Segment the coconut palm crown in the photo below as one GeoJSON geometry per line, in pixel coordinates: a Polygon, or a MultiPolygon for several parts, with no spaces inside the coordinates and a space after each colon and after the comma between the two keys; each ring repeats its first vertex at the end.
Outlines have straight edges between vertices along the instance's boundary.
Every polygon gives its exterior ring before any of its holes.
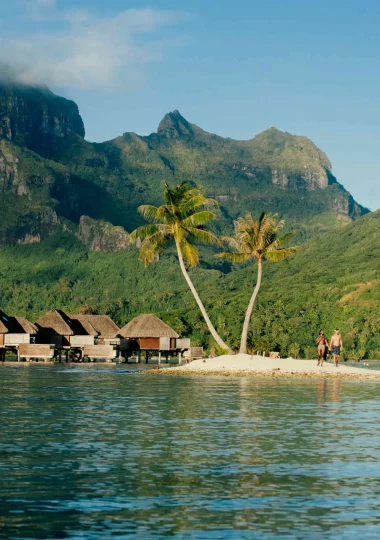
{"type": "Polygon", "coordinates": [[[220,243],[216,235],[206,229],[207,224],[216,218],[216,214],[209,209],[217,205],[217,202],[204,196],[199,188],[190,188],[186,181],[173,188],[164,181],[164,205],[158,207],[151,205],[143,205],[138,208],[140,214],[153,223],[139,227],[129,236],[133,242],[138,238],[143,239],[140,250],[140,259],[146,264],[153,262],[156,255],[162,251],[168,241],[173,240],[180,246],[184,259],[192,266],[198,265],[199,261],[198,250],[192,241],[196,241],[207,244],[212,243],[220,243]]]}
{"type": "Polygon", "coordinates": [[[130,236],[131,241],[142,240],[140,251],[140,259],[147,265],[154,261],[157,254],[161,252],[169,241],[174,241],[181,269],[199,307],[210,331],[215,340],[222,349],[230,350],[218,334],[211,322],[187,271],[184,260],[188,262],[190,266],[196,266],[199,261],[198,249],[194,242],[208,244],[220,242],[217,236],[206,227],[217,216],[213,210],[218,204],[215,200],[205,197],[200,188],[190,186],[186,181],[172,188],[165,181],[164,186],[164,205],[158,207],[151,205],[142,205],[137,209],[145,218],[153,223],[139,227],[130,236]]]}
{"type": "Polygon", "coordinates": [[[249,324],[251,318],[253,307],[261,285],[262,275],[262,262],[267,259],[276,262],[284,259],[296,252],[298,247],[286,247],[285,245],[294,233],[292,232],[285,234],[279,235],[284,225],[284,220],[278,220],[277,214],[270,214],[262,213],[256,222],[250,212],[243,217],[238,218],[234,223],[234,237],[225,237],[221,239],[235,251],[223,252],[216,255],[231,262],[238,263],[246,262],[250,260],[256,261],[258,265],[258,272],[256,284],[247,309],[245,317],[241,339],[240,353],[247,353],[247,340],[249,324]]]}

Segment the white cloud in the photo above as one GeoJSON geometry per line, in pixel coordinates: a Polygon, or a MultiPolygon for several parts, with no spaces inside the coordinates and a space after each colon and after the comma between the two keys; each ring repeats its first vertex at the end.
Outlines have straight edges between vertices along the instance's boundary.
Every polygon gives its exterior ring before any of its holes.
{"type": "Polygon", "coordinates": [[[19,73],[19,78],[25,82],[39,82],[61,87],[88,89],[92,88],[111,89],[133,85],[144,77],[144,67],[147,63],[160,60],[166,47],[177,44],[176,40],[165,39],[160,34],[164,28],[189,18],[186,14],[168,10],[150,9],[131,9],[108,16],[100,16],[84,10],[62,12],[54,8],[54,0],[28,0],[29,8],[49,9],[49,19],[45,25],[39,18],[37,31],[21,37],[16,36],[11,40],[0,42],[3,60],[13,65],[19,73]],[[48,28],[55,27],[55,32],[48,28]]]}

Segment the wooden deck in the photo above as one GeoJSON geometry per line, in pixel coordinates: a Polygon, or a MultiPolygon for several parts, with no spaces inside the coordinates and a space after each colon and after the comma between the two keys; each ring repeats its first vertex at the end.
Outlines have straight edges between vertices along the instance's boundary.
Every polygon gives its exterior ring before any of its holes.
{"type": "Polygon", "coordinates": [[[83,358],[88,358],[92,360],[97,359],[106,359],[106,361],[112,361],[116,356],[116,352],[113,346],[109,345],[85,345],[83,349],[83,358]]]}
{"type": "Polygon", "coordinates": [[[45,361],[51,361],[54,356],[54,349],[50,345],[34,344],[20,344],[18,348],[18,361],[25,358],[28,362],[32,359],[42,359],[45,361]]]}

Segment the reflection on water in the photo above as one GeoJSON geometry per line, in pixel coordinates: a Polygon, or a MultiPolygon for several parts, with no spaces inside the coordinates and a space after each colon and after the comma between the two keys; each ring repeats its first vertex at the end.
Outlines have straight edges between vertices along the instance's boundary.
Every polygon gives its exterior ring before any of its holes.
{"type": "Polygon", "coordinates": [[[104,539],[113,536],[121,538],[182,538],[329,539],[378,538],[380,534],[380,436],[377,428],[380,409],[379,388],[376,382],[359,383],[346,381],[231,378],[186,378],[143,376],[123,367],[10,365],[0,367],[0,402],[2,422],[0,440],[0,538],[61,538],[104,539]]]}

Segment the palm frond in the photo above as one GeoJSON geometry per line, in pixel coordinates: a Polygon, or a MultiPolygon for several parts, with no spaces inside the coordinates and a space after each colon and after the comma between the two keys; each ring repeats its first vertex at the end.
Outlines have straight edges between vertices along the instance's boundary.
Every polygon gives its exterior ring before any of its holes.
{"type": "Polygon", "coordinates": [[[164,195],[164,199],[167,204],[173,207],[177,207],[189,196],[188,194],[192,191],[187,182],[186,181],[172,188],[167,182],[164,182],[164,188],[165,186],[164,195]]]}
{"type": "Polygon", "coordinates": [[[206,224],[215,219],[216,219],[216,214],[212,212],[208,211],[201,211],[196,213],[189,216],[182,220],[182,225],[185,227],[195,227],[202,226],[206,224]]]}
{"type": "Polygon", "coordinates": [[[215,254],[215,257],[220,258],[222,258],[230,262],[235,263],[243,263],[249,260],[253,256],[249,253],[239,252],[223,252],[215,254]]]}
{"type": "Polygon", "coordinates": [[[200,229],[193,227],[186,227],[187,231],[190,235],[192,237],[196,240],[204,244],[217,244],[221,245],[221,242],[217,236],[213,233],[207,230],[200,229]]]}
{"type": "Polygon", "coordinates": [[[188,234],[187,230],[183,227],[182,226],[180,222],[178,223],[176,223],[173,228],[174,233],[173,235],[176,242],[180,244],[185,239],[188,234]]]}
{"type": "Polygon", "coordinates": [[[284,246],[294,233],[288,233],[279,237],[279,234],[284,225],[284,220],[278,220],[278,214],[267,214],[262,212],[257,222],[254,219],[252,214],[248,213],[243,217],[238,218],[234,223],[235,231],[234,239],[222,239],[236,252],[245,253],[249,253],[251,258],[259,259],[263,259],[267,257],[273,260],[280,260],[288,256],[294,252],[293,248],[285,248],[284,246]]]}
{"type": "Polygon", "coordinates": [[[129,239],[131,242],[135,242],[139,239],[144,239],[159,233],[165,236],[171,236],[171,229],[169,225],[163,224],[149,224],[145,225],[139,227],[135,230],[129,235],[129,239]]]}
{"type": "Polygon", "coordinates": [[[138,207],[138,211],[142,216],[148,220],[152,221],[157,222],[160,220],[160,208],[152,205],[142,205],[138,207]]]}
{"type": "Polygon", "coordinates": [[[150,236],[145,238],[145,239],[142,243],[140,250],[140,260],[142,260],[146,266],[151,263],[155,260],[157,254],[161,252],[167,240],[163,234],[159,232],[159,233],[150,236]]]}
{"type": "Polygon", "coordinates": [[[180,248],[184,258],[190,265],[191,266],[196,266],[199,262],[198,249],[192,244],[185,239],[184,238],[180,244],[180,248]]]}
{"type": "Polygon", "coordinates": [[[148,225],[144,225],[139,227],[132,232],[129,236],[129,240],[132,242],[136,242],[137,239],[143,239],[147,237],[157,233],[159,230],[158,225],[154,224],[150,224],[148,225]]]}
{"type": "Polygon", "coordinates": [[[288,257],[296,253],[300,249],[299,246],[294,246],[292,247],[269,250],[265,253],[265,257],[274,262],[277,262],[283,260],[288,257]]]}
{"type": "MultiPolygon", "coordinates": [[[[194,190],[194,194],[186,200],[180,206],[181,213],[183,217],[187,217],[192,211],[198,208],[202,207],[206,208],[216,206],[219,204],[216,200],[207,198],[198,190],[194,190]]],[[[187,197],[189,194],[187,192],[187,197]]]]}
{"type": "Polygon", "coordinates": [[[276,248],[282,247],[283,246],[294,236],[295,232],[293,231],[291,231],[281,236],[277,237],[274,243],[276,248]]]}

